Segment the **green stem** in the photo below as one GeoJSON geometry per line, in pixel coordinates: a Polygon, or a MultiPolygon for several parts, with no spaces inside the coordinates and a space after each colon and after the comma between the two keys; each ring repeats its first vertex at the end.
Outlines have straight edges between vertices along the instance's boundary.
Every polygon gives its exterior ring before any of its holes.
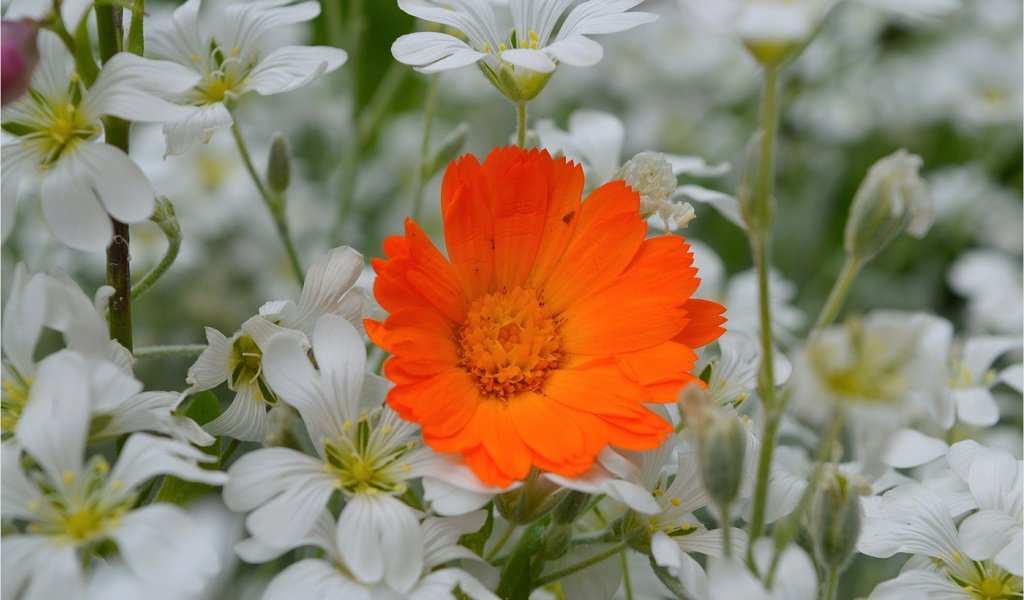
{"type": "Polygon", "coordinates": [[[521,149],[525,149],[527,129],[527,103],[524,99],[517,103],[517,146],[521,149]]]}
{"type": "Polygon", "coordinates": [[[781,414],[776,397],[771,311],[769,282],[774,180],[774,151],[777,126],[777,68],[767,67],[765,71],[764,91],[761,112],[761,150],[755,186],[753,192],[754,214],[758,215],[758,223],[751,223],[749,235],[754,262],[758,273],[758,290],[760,310],[761,365],[758,380],[759,393],[765,406],[766,420],[758,469],[756,490],[751,520],[750,537],[751,543],[761,535],[763,529],[772,456],[775,443],[775,436],[781,414]]]}
{"type": "Polygon", "coordinates": [[[328,43],[332,46],[340,48],[344,42],[342,29],[341,0],[321,0],[321,4],[323,9],[327,39],[328,43]]]}
{"type": "Polygon", "coordinates": [[[154,346],[140,347],[133,352],[134,358],[144,358],[164,356],[193,356],[201,354],[207,348],[207,344],[188,344],[184,345],[174,345],[154,346]]]}
{"type": "Polygon", "coordinates": [[[623,584],[626,600],[634,600],[634,597],[631,584],[631,580],[628,565],[627,553],[624,551],[619,554],[620,558],[623,580],[623,584]]]}
{"type": "Polygon", "coordinates": [[[368,147],[373,141],[376,134],[400,88],[408,72],[407,68],[400,63],[395,62],[391,65],[374,92],[369,103],[364,109],[356,124],[360,149],[368,147]]]}
{"type": "Polygon", "coordinates": [[[413,195],[413,206],[412,217],[415,222],[420,220],[423,196],[426,180],[425,170],[430,159],[430,138],[437,104],[436,100],[439,76],[436,72],[430,76],[425,100],[424,113],[423,135],[421,144],[420,159],[416,174],[413,195]]]}
{"type": "Polygon", "coordinates": [[[814,327],[814,331],[819,331],[831,325],[837,317],[852,284],[863,263],[852,257],[847,255],[841,271],[832,288],[814,327]]]}
{"type": "Polygon", "coordinates": [[[782,551],[798,533],[803,515],[809,507],[821,478],[825,470],[824,466],[830,459],[832,452],[833,446],[843,429],[844,417],[842,413],[836,413],[831,420],[831,425],[819,443],[815,458],[815,466],[807,485],[803,492],[795,510],[785,519],[780,522],[775,533],[775,545],[776,551],[765,580],[765,585],[771,590],[782,551]]]}
{"type": "Polygon", "coordinates": [[[164,275],[176,259],[180,251],[182,241],[180,236],[167,235],[168,245],[163,257],[157,265],[143,277],[143,279],[131,287],[130,294],[133,301],[143,294],[164,275]]]}
{"type": "MultiPolygon", "coordinates": [[[[106,255],[107,284],[114,288],[114,292],[109,301],[109,328],[110,336],[128,350],[132,351],[131,279],[129,250],[130,238],[129,226],[111,217],[113,236],[106,255]]],[[[102,61],[106,63],[120,50],[122,33],[120,19],[120,9],[108,4],[95,6],[98,41],[102,61]]],[[[130,123],[121,119],[109,117],[104,119],[105,142],[129,153],[129,131],[130,123]]]]}
{"type": "Polygon", "coordinates": [[[722,530],[724,554],[726,558],[732,558],[733,554],[732,549],[731,519],[730,514],[730,504],[724,503],[719,506],[721,521],[720,526],[722,530]]]}
{"type": "Polygon", "coordinates": [[[127,50],[132,53],[137,55],[142,56],[144,52],[144,28],[145,0],[135,0],[132,9],[132,18],[128,33],[127,50]]]}
{"type": "Polygon", "coordinates": [[[839,579],[839,569],[830,566],[826,569],[827,575],[822,594],[823,600],[835,600],[837,594],[839,579]]]}
{"type": "Polygon", "coordinates": [[[484,557],[485,561],[489,562],[495,558],[499,552],[510,539],[515,529],[515,524],[510,521],[502,535],[491,549],[484,557]]]}
{"type": "Polygon", "coordinates": [[[304,280],[304,272],[299,261],[297,253],[290,239],[287,221],[283,203],[280,198],[273,197],[265,187],[253,164],[250,154],[239,127],[235,118],[231,130],[241,157],[246,168],[273,220],[278,234],[287,253],[292,270],[301,285],[304,280]]]}
{"type": "Polygon", "coordinates": [[[580,562],[537,579],[535,582],[535,587],[542,587],[577,572],[599,563],[610,557],[623,551],[628,547],[628,542],[624,540],[595,555],[580,562]]]}

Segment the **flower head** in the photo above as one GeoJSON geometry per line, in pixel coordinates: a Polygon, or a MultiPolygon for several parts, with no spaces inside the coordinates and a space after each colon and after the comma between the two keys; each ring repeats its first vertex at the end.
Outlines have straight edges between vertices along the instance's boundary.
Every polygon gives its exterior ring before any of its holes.
{"type": "Polygon", "coordinates": [[[643,0],[590,0],[578,5],[562,21],[562,15],[576,0],[506,0],[511,14],[512,28],[499,27],[499,21],[487,0],[400,0],[399,5],[402,10],[418,18],[448,26],[462,34],[465,39],[441,32],[419,32],[401,36],[391,48],[395,58],[428,74],[477,63],[488,78],[499,90],[514,101],[529,100],[537,95],[560,63],[576,66],[592,66],[603,57],[603,48],[586,35],[620,32],[657,19],[654,14],[639,12],[626,12],[643,0]]]}
{"type": "Polygon", "coordinates": [[[180,92],[192,86],[196,79],[191,73],[175,64],[145,59],[128,53],[118,53],[106,63],[95,81],[86,89],[72,65],[72,58],[54,33],[41,32],[38,37],[40,61],[29,86],[29,93],[16,102],[3,107],[3,130],[17,137],[4,137],[2,230],[4,238],[13,228],[19,184],[26,178],[38,174],[43,180],[40,195],[45,220],[60,241],[77,250],[97,251],[107,247],[113,232],[111,217],[126,223],[144,221],[152,212],[156,195],[144,173],[123,151],[111,145],[96,142],[103,136],[102,116],[114,116],[138,122],[161,122],[179,118],[191,111],[161,99],[157,94],[180,92]]]}
{"type": "Polygon", "coordinates": [[[407,220],[405,236],[389,237],[383,245],[387,258],[372,261],[378,275],[374,290],[379,303],[391,314],[385,322],[365,321],[370,339],[394,355],[385,362],[384,373],[394,384],[387,401],[400,415],[422,425],[424,441],[437,451],[463,453],[469,467],[486,483],[500,486],[525,477],[532,467],[569,476],[587,471],[600,451],[608,445],[637,450],[655,448],[673,427],[642,404],[674,402],[683,384],[697,380],[690,373],[697,355],[692,351],[722,334],[721,305],[691,298],[699,283],[686,242],[677,235],[645,240],[646,226],[639,216],[639,197],[619,180],[603,185],[582,202],[583,177],[581,167],[539,152],[510,148],[494,150],[482,164],[469,155],[450,165],[442,184],[442,209],[448,258],[439,253],[415,222],[407,220]]]}
{"type": "Polygon", "coordinates": [[[188,116],[164,127],[168,155],[186,152],[197,138],[205,142],[217,131],[232,126],[233,120],[226,103],[250,91],[271,95],[295,90],[340,67],[347,60],[347,54],[341,49],[315,46],[285,46],[264,54],[263,40],[273,28],[309,21],[319,14],[319,3],[307,1],[293,4],[290,0],[263,0],[235,3],[224,10],[221,27],[214,32],[200,27],[199,13],[201,0],[190,0],[175,10],[170,26],[160,30],[148,40],[147,49],[155,56],[175,62],[195,72],[200,78],[196,85],[177,97],[180,103],[199,108],[188,116]]]}

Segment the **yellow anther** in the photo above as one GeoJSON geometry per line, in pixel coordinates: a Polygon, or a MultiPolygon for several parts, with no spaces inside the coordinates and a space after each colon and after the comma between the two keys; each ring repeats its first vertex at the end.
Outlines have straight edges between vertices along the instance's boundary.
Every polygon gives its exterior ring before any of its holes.
{"type": "Polygon", "coordinates": [[[193,53],[189,55],[190,60],[191,60],[196,63],[198,63],[201,61],[201,57],[197,54],[193,53]]]}
{"type": "Polygon", "coordinates": [[[498,48],[499,52],[503,52],[508,49],[507,45],[504,43],[499,43],[499,44],[498,48]]]}
{"type": "Polygon", "coordinates": [[[112,490],[117,491],[123,489],[125,484],[122,480],[114,480],[111,484],[110,486],[112,490]]]}
{"type": "Polygon", "coordinates": [[[405,463],[403,463],[400,468],[401,468],[402,472],[407,473],[411,472],[411,468],[409,464],[405,463]]]}
{"type": "Polygon", "coordinates": [[[354,424],[350,421],[344,421],[342,425],[342,431],[346,432],[350,431],[353,425],[354,424]]]}
{"type": "Polygon", "coordinates": [[[677,507],[681,506],[681,502],[679,498],[677,498],[673,497],[670,501],[673,506],[677,507]]]}
{"type": "Polygon", "coordinates": [[[490,53],[491,51],[491,45],[487,42],[485,42],[480,50],[484,53],[490,53]]]}
{"type": "Polygon", "coordinates": [[[958,563],[962,562],[962,556],[960,553],[955,551],[952,556],[954,562],[958,563]]]}
{"type": "Polygon", "coordinates": [[[653,490],[652,495],[655,497],[661,497],[664,493],[664,491],[659,488],[655,488],[657,489],[653,490]]]}
{"type": "Polygon", "coordinates": [[[235,57],[239,54],[240,48],[236,46],[230,50],[229,54],[231,57],[235,57]]]}
{"type": "Polygon", "coordinates": [[[69,485],[73,483],[75,479],[75,472],[69,469],[63,473],[62,479],[65,485],[69,485]]]}
{"type": "Polygon", "coordinates": [[[389,434],[393,431],[393,427],[390,425],[384,425],[381,429],[382,433],[385,434],[389,434]]]}

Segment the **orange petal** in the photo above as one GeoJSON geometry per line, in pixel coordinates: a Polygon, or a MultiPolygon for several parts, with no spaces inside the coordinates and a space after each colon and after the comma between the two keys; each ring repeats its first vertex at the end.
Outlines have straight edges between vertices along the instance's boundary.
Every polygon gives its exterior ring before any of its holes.
{"type": "Polygon", "coordinates": [[[422,424],[425,435],[428,431],[433,436],[450,436],[462,430],[473,417],[480,400],[475,387],[468,375],[460,370],[450,370],[413,384],[397,385],[390,390],[387,397],[388,404],[404,418],[422,424]]]}
{"type": "Polygon", "coordinates": [[[502,474],[512,479],[524,479],[529,472],[532,462],[532,453],[518,433],[511,420],[507,404],[497,400],[482,401],[473,417],[484,447],[490,456],[497,458],[496,465],[502,474]]]}
{"type": "Polygon", "coordinates": [[[482,445],[466,451],[464,457],[467,465],[484,484],[501,487],[508,486],[516,480],[505,475],[499,467],[498,463],[486,450],[482,445]]]}
{"type": "Polygon", "coordinates": [[[727,321],[723,314],[726,308],[716,302],[700,299],[690,299],[684,305],[688,320],[683,330],[672,339],[693,348],[698,348],[712,342],[722,335],[726,330],[721,326],[727,321]]]}

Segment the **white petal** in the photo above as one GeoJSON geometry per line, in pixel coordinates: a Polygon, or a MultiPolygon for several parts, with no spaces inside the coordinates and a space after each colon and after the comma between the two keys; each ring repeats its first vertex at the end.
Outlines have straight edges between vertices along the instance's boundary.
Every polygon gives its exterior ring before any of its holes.
{"type": "Polygon", "coordinates": [[[954,555],[958,550],[958,535],[946,506],[936,493],[916,483],[911,483],[896,488],[879,497],[863,498],[865,514],[862,531],[857,547],[861,553],[880,558],[886,558],[898,552],[929,555],[952,563],[954,555]]]}
{"type": "Polygon", "coordinates": [[[1020,364],[1016,364],[1006,368],[999,375],[999,380],[1005,383],[1019,393],[1024,392],[1024,365],[1020,364]]]}
{"type": "Polygon", "coordinates": [[[941,440],[927,436],[913,429],[901,429],[891,439],[883,459],[886,464],[896,468],[908,468],[922,465],[946,454],[948,447],[946,443],[941,440]]]}
{"type": "Polygon", "coordinates": [[[222,414],[212,421],[203,425],[203,429],[213,436],[226,436],[243,441],[261,442],[265,440],[269,424],[267,413],[267,406],[257,383],[242,383],[238,388],[235,396],[228,408],[222,414]]]}
{"type": "Polygon", "coordinates": [[[46,308],[45,277],[39,274],[29,275],[24,263],[19,263],[16,267],[3,317],[2,336],[2,347],[4,353],[18,371],[21,377],[31,377],[34,372],[34,354],[38,338],[41,332],[46,308]]]}
{"type": "Polygon", "coordinates": [[[293,318],[282,322],[283,326],[300,330],[311,336],[316,322],[322,315],[333,312],[340,300],[355,283],[362,271],[364,260],[360,253],[349,247],[345,246],[330,250],[318,258],[307,270],[301,295],[293,318]]]}
{"type": "Polygon", "coordinates": [[[350,419],[358,418],[360,390],[364,376],[366,353],[362,338],[351,323],[336,315],[323,315],[317,322],[313,336],[313,351],[325,383],[324,391],[334,396],[333,400],[337,403],[342,415],[350,419]]]}
{"type": "Polygon", "coordinates": [[[973,597],[968,595],[961,587],[942,574],[917,569],[905,571],[895,578],[878,585],[869,596],[869,600],[898,600],[917,599],[926,600],[968,600],[973,597]]]}
{"type": "Polygon", "coordinates": [[[69,159],[73,161],[76,180],[92,189],[110,215],[125,223],[135,223],[145,220],[152,214],[156,195],[149,181],[136,163],[130,159],[126,153],[118,148],[109,144],[80,144],[69,159]]]}
{"type": "MultiPolygon", "coordinates": [[[[701,553],[711,557],[724,556],[724,545],[722,528],[714,530],[702,530],[677,538],[676,541],[684,551],[701,553]]],[[[746,532],[738,528],[731,527],[731,536],[732,550],[735,556],[743,556],[746,552],[748,539],[746,532]]]]}
{"type": "Polygon", "coordinates": [[[420,526],[424,542],[424,561],[427,569],[455,559],[481,559],[467,549],[457,544],[461,536],[479,531],[484,524],[487,516],[486,511],[477,511],[457,517],[427,517],[420,526]]]}
{"type": "Polygon", "coordinates": [[[50,537],[30,535],[5,535],[3,541],[4,560],[0,562],[3,598],[17,598],[21,600],[83,600],[85,587],[78,556],[73,545],[55,544],[50,537]]]}
{"type": "Polygon", "coordinates": [[[947,455],[947,461],[952,469],[964,482],[968,482],[970,478],[970,468],[979,455],[987,451],[985,447],[973,440],[964,440],[951,446],[947,455]]]}
{"type": "Polygon", "coordinates": [[[320,376],[309,361],[305,341],[294,335],[281,334],[273,337],[263,349],[263,375],[270,386],[282,401],[296,408],[302,417],[313,443],[319,448],[325,436],[341,435],[344,422],[350,418],[335,398],[330,397],[320,376]]]}
{"type": "Polygon", "coordinates": [[[502,60],[519,67],[534,71],[541,73],[549,73],[555,71],[556,65],[546,53],[540,50],[526,49],[515,48],[501,52],[500,56],[502,60]]]}
{"type": "Polygon", "coordinates": [[[438,460],[432,461],[423,477],[424,499],[430,503],[434,512],[443,515],[460,515],[478,509],[492,499],[494,495],[520,487],[522,483],[516,482],[505,488],[490,486],[482,483],[466,465],[461,456],[449,455],[440,455],[438,460]]]}
{"type": "Polygon", "coordinates": [[[709,204],[728,220],[742,229],[747,229],[739,212],[738,201],[734,196],[692,184],[688,184],[678,187],[675,193],[694,201],[709,204]]]}
{"type": "Polygon", "coordinates": [[[174,415],[173,412],[183,398],[182,394],[175,392],[145,392],[132,397],[129,402],[110,415],[112,419],[108,425],[93,435],[111,436],[139,431],[154,431],[168,435],[180,441],[205,446],[212,444],[216,440],[207,433],[194,421],[187,417],[174,415]]]}
{"type": "Polygon", "coordinates": [[[86,183],[77,179],[67,158],[58,161],[52,172],[44,180],[40,194],[44,217],[49,227],[61,242],[77,250],[96,252],[106,248],[113,234],[113,228],[109,216],[94,191],[86,186],[86,183]]]}
{"type": "MultiPolygon", "coordinates": [[[[992,558],[1011,541],[1015,533],[1019,534],[1022,526],[1009,515],[999,510],[989,509],[980,511],[967,517],[960,525],[960,541],[968,556],[979,561],[992,558]]],[[[1022,566],[1018,565],[1014,572],[1020,574],[1022,566]]]]}
{"type": "Polygon", "coordinates": [[[202,39],[198,16],[201,0],[189,0],[173,11],[169,24],[156,27],[152,33],[147,32],[146,47],[146,53],[159,58],[170,59],[182,65],[195,65],[194,57],[200,57],[201,62],[209,52],[209,48],[205,46],[202,39]]]}
{"type": "Polygon", "coordinates": [[[974,382],[980,383],[984,381],[988,371],[998,358],[1010,351],[1021,347],[1022,343],[1020,338],[1004,336],[987,336],[969,339],[964,346],[963,355],[963,361],[974,382]]]}
{"type": "Polygon", "coordinates": [[[69,352],[61,352],[47,357],[39,366],[36,378],[29,392],[29,398],[16,427],[16,437],[21,446],[44,468],[53,485],[62,486],[66,474],[78,475],[81,471],[90,418],[87,371],[81,358],[69,352]]]}
{"type": "Polygon", "coordinates": [[[423,542],[419,525],[411,509],[390,496],[377,496],[355,495],[344,508],[339,518],[337,533],[337,545],[345,564],[359,581],[366,584],[374,583],[384,580],[391,587],[400,592],[406,592],[413,586],[422,572],[423,558],[423,542]]]}
{"type": "Polygon", "coordinates": [[[322,75],[333,71],[340,67],[347,60],[347,55],[342,49],[320,46],[287,46],[275,50],[258,63],[249,76],[251,88],[263,95],[270,95],[291,91],[307,85],[322,75]]]}
{"type": "Polygon", "coordinates": [[[728,600],[746,598],[768,599],[772,597],[763,586],[742,563],[734,559],[713,559],[708,562],[708,597],[712,600],[728,600]]]}
{"type": "Polygon", "coordinates": [[[727,162],[711,165],[706,162],[703,158],[695,156],[668,154],[663,155],[672,166],[673,172],[676,176],[684,174],[695,177],[715,177],[723,175],[731,169],[731,165],[727,162]]]}
{"type": "Polygon", "coordinates": [[[1021,503],[1021,462],[1014,459],[1007,451],[990,449],[977,456],[970,467],[968,482],[972,494],[981,509],[997,509],[1013,513],[1020,519],[1021,503]]]}
{"type": "Polygon", "coordinates": [[[570,12],[558,33],[557,41],[572,36],[621,32],[643,24],[655,21],[658,17],[652,13],[634,12],[624,12],[637,5],[643,0],[591,0],[577,6],[570,12]]]}
{"type": "Polygon", "coordinates": [[[432,600],[451,597],[451,593],[457,585],[464,594],[473,600],[499,600],[496,596],[468,572],[455,568],[444,568],[430,573],[420,581],[412,591],[405,597],[409,600],[432,600]]]}
{"type": "Polygon", "coordinates": [[[29,480],[21,466],[21,451],[12,439],[3,443],[0,452],[0,477],[4,481],[0,489],[0,509],[7,518],[31,519],[37,516],[33,507],[43,496],[37,484],[29,480]]]}
{"type": "Polygon", "coordinates": [[[186,152],[197,139],[206,144],[217,131],[229,128],[233,123],[233,119],[230,113],[223,104],[219,102],[202,106],[175,120],[166,122],[163,126],[163,132],[166,138],[167,148],[165,155],[174,155],[186,152]]]}
{"type": "Polygon", "coordinates": [[[544,48],[544,52],[555,59],[570,66],[583,67],[595,65],[603,58],[603,49],[601,45],[594,41],[582,36],[572,36],[567,38],[561,39],[544,48]]]}
{"type": "Polygon", "coordinates": [[[655,532],[651,540],[651,555],[656,564],[667,569],[669,573],[676,577],[680,576],[682,567],[682,563],[684,554],[679,546],[664,532],[659,530],[655,532]]]}
{"type": "Polygon", "coordinates": [[[391,49],[395,59],[402,63],[417,67],[426,72],[437,72],[443,70],[458,68],[472,64],[488,55],[475,50],[461,40],[450,35],[437,32],[417,32],[400,36],[393,44],[391,49]]]}
{"type": "Polygon", "coordinates": [[[121,518],[118,526],[110,535],[118,544],[119,555],[133,573],[142,580],[163,590],[169,589],[176,590],[183,595],[198,592],[204,588],[208,580],[220,570],[218,557],[214,547],[204,540],[196,525],[182,509],[172,505],[159,503],[146,506],[130,512],[121,518]]]}
{"type": "Polygon", "coordinates": [[[371,591],[346,579],[329,563],[315,559],[304,559],[289,566],[273,579],[262,596],[264,600],[295,600],[299,598],[313,600],[349,599],[354,600],[372,600],[371,591]]]}
{"type": "Polygon", "coordinates": [[[1006,546],[993,557],[994,562],[1008,571],[1019,576],[1024,575],[1024,533],[1018,523],[1010,538],[1006,546]]]}
{"type": "Polygon", "coordinates": [[[328,499],[336,491],[335,481],[323,471],[322,465],[316,473],[306,470],[291,473],[273,482],[282,491],[263,504],[249,515],[246,520],[246,526],[256,539],[265,544],[284,546],[290,546],[307,537],[313,529],[322,511],[327,507],[328,499]]]}
{"type": "Polygon", "coordinates": [[[189,392],[193,393],[214,388],[228,379],[231,374],[230,365],[234,336],[230,339],[212,327],[206,327],[205,331],[208,345],[189,369],[185,380],[190,386],[189,392]]]}
{"type": "Polygon", "coordinates": [[[201,468],[198,463],[214,462],[216,458],[180,441],[141,433],[134,433],[126,440],[118,460],[108,475],[108,481],[121,483],[123,489],[127,491],[156,475],[167,474],[189,481],[206,483],[212,485],[223,485],[227,480],[227,475],[221,472],[201,468]]]}
{"type": "Polygon", "coordinates": [[[132,121],[149,122],[165,122],[184,118],[195,110],[190,106],[181,106],[160,98],[158,94],[169,94],[185,92],[200,82],[199,74],[174,62],[151,60],[126,52],[117,54],[105,64],[95,82],[85,94],[80,107],[83,112],[91,116],[110,115],[132,121]]]}
{"type": "Polygon", "coordinates": [[[966,424],[978,427],[989,427],[999,422],[999,408],[988,389],[980,387],[963,389],[952,389],[950,394],[956,405],[958,418],[966,424]]]}

